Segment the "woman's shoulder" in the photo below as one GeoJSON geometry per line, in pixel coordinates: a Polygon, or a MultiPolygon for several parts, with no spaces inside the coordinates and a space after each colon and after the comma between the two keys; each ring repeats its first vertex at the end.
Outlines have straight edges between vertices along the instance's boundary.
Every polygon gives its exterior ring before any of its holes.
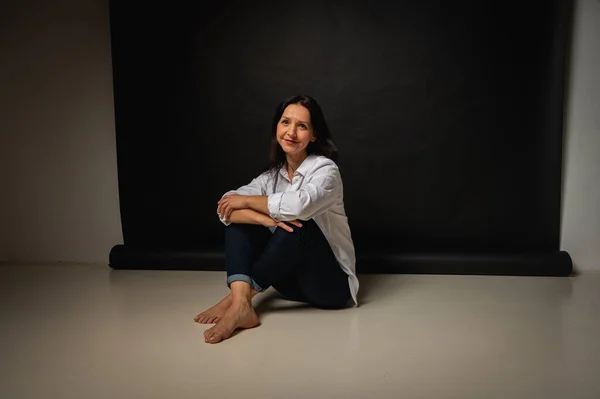
{"type": "Polygon", "coordinates": [[[309,175],[328,175],[336,179],[336,180],[341,178],[339,168],[335,161],[327,157],[320,155],[314,155],[313,161],[311,165],[309,175]]]}
{"type": "Polygon", "coordinates": [[[276,171],[272,170],[268,170],[264,171],[257,176],[257,179],[264,181],[268,181],[272,179],[276,173],[276,171]]]}

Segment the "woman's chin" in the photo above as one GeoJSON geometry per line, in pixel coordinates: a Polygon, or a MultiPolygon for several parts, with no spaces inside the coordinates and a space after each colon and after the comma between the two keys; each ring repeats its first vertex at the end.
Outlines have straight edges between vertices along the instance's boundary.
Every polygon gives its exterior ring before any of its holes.
{"type": "Polygon", "coordinates": [[[299,150],[296,148],[291,149],[289,148],[282,147],[284,152],[288,155],[297,155],[302,153],[303,151],[304,150],[299,150]]]}
{"type": "Polygon", "coordinates": [[[306,148],[300,149],[298,146],[286,144],[281,144],[280,142],[280,146],[286,155],[295,156],[301,154],[305,152],[306,148]]]}

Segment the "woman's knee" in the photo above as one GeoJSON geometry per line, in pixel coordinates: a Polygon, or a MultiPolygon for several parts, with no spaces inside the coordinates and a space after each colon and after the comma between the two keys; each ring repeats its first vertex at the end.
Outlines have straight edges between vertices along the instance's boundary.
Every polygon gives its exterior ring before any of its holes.
{"type": "Polygon", "coordinates": [[[291,232],[280,227],[276,227],[274,234],[278,234],[286,238],[296,237],[301,235],[305,236],[308,234],[315,234],[314,228],[319,229],[314,220],[310,219],[305,221],[303,220],[299,220],[302,226],[302,228],[288,222],[283,222],[294,230],[291,232]]]}
{"type": "Polygon", "coordinates": [[[258,246],[256,245],[264,246],[268,240],[270,232],[267,228],[258,225],[242,224],[231,224],[225,227],[225,248],[237,248],[241,246],[258,246]]]}
{"type": "Polygon", "coordinates": [[[290,226],[293,230],[291,232],[283,228],[279,227],[277,227],[273,233],[273,237],[276,239],[296,239],[301,232],[301,230],[304,226],[303,224],[303,227],[299,227],[287,222],[283,222],[287,225],[290,226]]]}
{"type": "Polygon", "coordinates": [[[265,227],[258,225],[245,224],[237,223],[233,223],[225,227],[225,234],[228,235],[251,234],[265,229],[265,227]]]}

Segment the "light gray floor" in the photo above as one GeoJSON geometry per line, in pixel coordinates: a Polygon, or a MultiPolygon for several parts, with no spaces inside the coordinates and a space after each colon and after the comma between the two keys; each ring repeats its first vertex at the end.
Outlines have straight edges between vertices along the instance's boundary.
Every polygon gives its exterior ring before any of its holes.
{"type": "Polygon", "coordinates": [[[114,271],[103,265],[4,265],[0,267],[0,398],[130,398],[333,398],[506,398],[600,398],[600,273],[589,273],[570,278],[398,275],[360,275],[362,307],[338,311],[315,310],[278,299],[272,290],[255,299],[262,325],[216,345],[205,344],[201,333],[208,327],[194,323],[192,318],[227,294],[223,272],[146,271],[114,271]]]}

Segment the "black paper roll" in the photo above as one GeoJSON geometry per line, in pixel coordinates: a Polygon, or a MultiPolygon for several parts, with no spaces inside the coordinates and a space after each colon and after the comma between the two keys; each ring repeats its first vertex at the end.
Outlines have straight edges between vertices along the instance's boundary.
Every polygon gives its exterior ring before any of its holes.
{"type": "MultiPolygon", "coordinates": [[[[450,274],[485,275],[553,276],[565,277],[573,274],[573,266],[571,258],[566,251],[544,253],[502,254],[453,254],[431,253],[410,254],[385,252],[357,254],[357,272],[384,274],[389,273],[414,274],[450,274]]],[[[116,245],[110,252],[110,267],[114,269],[188,270],[225,271],[224,253],[220,252],[198,251],[165,251],[146,249],[136,249],[123,245],[116,245]]]]}
{"type": "Polygon", "coordinates": [[[572,258],[564,250],[544,253],[496,254],[482,254],[474,253],[452,254],[436,253],[414,254],[374,253],[358,256],[357,267],[360,271],[362,265],[367,266],[370,272],[375,273],[431,274],[497,275],[542,276],[570,276],[573,272],[572,258]]]}
{"type": "Polygon", "coordinates": [[[267,162],[275,105],[286,97],[303,93],[316,97],[323,108],[341,157],[337,161],[343,181],[344,204],[357,254],[358,273],[417,273],[569,276],[573,268],[568,253],[560,251],[564,109],[573,1],[522,2],[517,13],[511,7],[474,7],[470,0],[452,2],[452,14],[443,2],[426,0],[417,2],[324,2],[316,8],[299,7],[281,24],[268,2],[255,2],[251,8],[237,1],[215,3],[208,13],[200,3],[145,5],[112,1],[110,9],[120,210],[124,246],[113,247],[109,264],[116,269],[224,270],[223,227],[216,215],[216,203],[225,192],[246,184],[258,175],[267,162]],[[311,50],[304,63],[294,56],[281,57],[281,43],[302,43],[311,50]],[[287,26],[301,25],[310,20],[312,34],[287,26]]]}

